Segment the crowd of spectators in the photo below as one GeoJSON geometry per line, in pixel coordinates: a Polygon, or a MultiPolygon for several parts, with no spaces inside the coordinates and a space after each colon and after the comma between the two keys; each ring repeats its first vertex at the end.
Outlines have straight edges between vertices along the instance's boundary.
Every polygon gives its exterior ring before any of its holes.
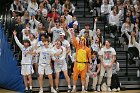
{"type": "MultiPolygon", "coordinates": [[[[124,37],[124,44],[128,45],[128,51],[130,56],[129,59],[130,63],[134,63],[134,57],[139,57],[139,53],[140,51],[137,47],[140,41],[140,12],[140,0],[86,0],[89,6],[89,13],[96,13],[96,16],[94,20],[94,28],[91,30],[90,25],[92,24],[86,23],[84,29],[81,29],[79,21],[75,15],[76,8],[71,0],[18,0],[14,0],[10,8],[12,24],[11,32],[14,31],[14,37],[16,42],[20,48],[16,47],[17,52],[18,51],[22,50],[22,59],[27,56],[23,56],[24,48],[19,46],[19,42],[23,42],[25,45],[24,47],[26,48],[26,43],[30,43],[25,40],[29,40],[33,49],[34,53],[29,53],[30,55],[33,54],[34,58],[39,58],[39,63],[38,60],[33,60],[32,63],[35,68],[34,70],[36,74],[42,74],[38,77],[40,78],[40,93],[43,93],[42,83],[41,79],[43,79],[41,75],[44,74],[41,70],[40,63],[40,57],[43,49],[45,51],[44,47],[49,47],[52,52],[53,57],[52,57],[51,61],[55,63],[57,61],[54,57],[62,54],[65,57],[66,63],[64,68],[56,69],[54,63],[54,69],[59,71],[57,72],[63,71],[65,76],[68,83],[68,91],[70,92],[71,90],[69,78],[65,67],[67,67],[70,69],[70,75],[73,75],[73,64],[78,64],[77,59],[77,43],[75,46],[75,40],[80,43],[83,39],[85,44],[90,50],[90,56],[88,55],[90,62],[90,57],[92,61],[89,67],[93,67],[94,70],[89,69],[84,73],[88,73],[86,82],[92,73],[94,78],[93,90],[100,91],[102,79],[104,75],[105,71],[107,71],[107,85],[108,91],[120,91],[120,86],[117,81],[117,86],[112,87],[111,80],[112,74],[112,70],[115,66],[115,75],[116,73],[116,67],[118,67],[118,63],[116,57],[116,53],[114,49],[110,46],[111,44],[110,40],[105,40],[103,37],[102,31],[98,28],[96,26],[97,21],[99,20],[103,21],[107,26],[108,24],[110,34],[110,38],[118,37],[119,33],[123,39],[124,37]],[[97,80],[97,76],[99,76],[99,81],[97,80]],[[36,53],[41,54],[39,55],[35,55],[36,53]],[[97,68],[93,65],[96,65],[98,69],[94,69],[97,68]],[[66,51],[66,54],[62,53],[66,51]],[[60,45],[62,48],[59,49],[60,45]],[[111,70],[107,69],[110,68],[111,70]],[[97,90],[96,88],[97,85],[97,90]]],[[[59,77],[59,73],[56,73],[56,91],[53,88],[51,81],[51,76],[48,76],[50,80],[51,88],[52,92],[58,92],[59,77]]],[[[82,91],[86,92],[88,84],[86,83],[85,88],[82,84],[82,91]]],[[[72,92],[75,92],[76,88],[74,85],[72,92]]],[[[26,72],[21,74],[26,77],[26,72]]],[[[46,72],[47,76],[49,72],[44,68],[46,72]]],[[[32,91],[32,86],[30,83],[30,88],[32,91]]],[[[32,78],[28,77],[29,81],[32,78]]],[[[82,78],[81,76],[82,80],[85,80],[82,78]]],[[[25,90],[27,90],[27,86],[26,88],[25,90]]],[[[118,78],[117,79],[119,82],[118,78]]]]}

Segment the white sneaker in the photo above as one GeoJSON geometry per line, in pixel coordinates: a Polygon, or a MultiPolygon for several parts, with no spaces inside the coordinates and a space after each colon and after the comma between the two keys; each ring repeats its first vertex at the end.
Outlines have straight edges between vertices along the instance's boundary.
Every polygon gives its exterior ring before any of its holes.
{"type": "Polygon", "coordinates": [[[71,92],[71,88],[68,88],[68,89],[67,93],[70,93],[71,92]]]}
{"type": "Polygon", "coordinates": [[[90,10],[90,13],[93,13],[93,10],[90,10]]]}
{"type": "Polygon", "coordinates": [[[108,92],[111,92],[111,90],[109,86],[108,88],[108,92]]]}
{"type": "Polygon", "coordinates": [[[118,90],[114,88],[113,87],[112,92],[116,92],[118,90]]]}
{"type": "Polygon", "coordinates": [[[111,38],[114,38],[115,37],[112,32],[110,35],[111,38]]]}
{"type": "Polygon", "coordinates": [[[100,85],[97,86],[97,91],[100,92],[100,85]]]}
{"type": "Polygon", "coordinates": [[[41,89],[40,88],[39,93],[43,93],[43,90],[41,89]]]}
{"type": "Polygon", "coordinates": [[[51,89],[51,93],[56,93],[58,92],[54,89],[51,89]]]}
{"type": "Polygon", "coordinates": [[[73,88],[71,92],[75,93],[76,91],[77,90],[73,88]]]}
{"type": "Polygon", "coordinates": [[[120,91],[120,87],[118,87],[117,89],[118,93],[120,91]]]}
{"type": "Polygon", "coordinates": [[[85,90],[80,91],[84,93],[88,91],[85,90]]]}

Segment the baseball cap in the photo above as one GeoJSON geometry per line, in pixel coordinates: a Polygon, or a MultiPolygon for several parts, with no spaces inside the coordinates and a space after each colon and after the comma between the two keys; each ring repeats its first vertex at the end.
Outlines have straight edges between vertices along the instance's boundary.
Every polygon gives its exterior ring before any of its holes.
{"type": "Polygon", "coordinates": [[[61,32],[60,31],[60,35],[66,36],[65,35],[65,33],[61,32]]]}
{"type": "Polygon", "coordinates": [[[74,25],[78,25],[78,22],[76,21],[72,24],[74,25]]]}

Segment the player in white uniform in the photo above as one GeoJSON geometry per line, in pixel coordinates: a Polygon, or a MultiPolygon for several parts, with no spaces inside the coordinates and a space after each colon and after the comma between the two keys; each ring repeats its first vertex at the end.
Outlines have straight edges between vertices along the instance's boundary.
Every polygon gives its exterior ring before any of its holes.
{"type": "Polygon", "coordinates": [[[30,45],[30,41],[28,40],[23,40],[23,45],[20,43],[16,35],[18,33],[15,31],[13,32],[14,38],[15,40],[20,49],[21,49],[22,53],[21,68],[21,74],[23,75],[25,87],[25,93],[28,93],[28,79],[29,81],[29,85],[30,87],[29,92],[32,93],[32,79],[31,74],[34,73],[32,65],[32,47],[30,45]]]}
{"type": "Polygon", "coordinates": [[[68,40],[64,39],[65,35],[65,33],[63,32],[60,33],[60,38],[59,38],[62,43],[62,46],[66,48],[66,54],[70,55],[70,42],[69,44],[68,40]]]}
{"type": "Polygon", "coordinates": [[[49,47],[49,43],[47,40],[43,42],[44,44],[44,46],[38,48],[38,49],[34,52],[39,53],[40,57],[39,55],[39,65],[38,69],[39,77],[39,83],[40,89],[39,93],[43,93],[43,78],[44,72],[47,76],[48,75],[49,80],[51,87],[51,92],[56,93],[56,91],[53,87],[53,83],[52,72],[53,72],[51,66],[51,61],[52,53],[50,52],[52,52],[50,48],[49,47]]]}
{"type": "Polygon", "coordinates": [[[70,78],[69,78],[67,70],[67,64],[65,59],[66,57],[66,51],[65,47],[62,46],[62,42],[60,40],[56,40],[55,46],[52,48],[53,53],[54,67],[56,75],[55,83],[56,87],[56,90],[59,91],[58,89],[59,81],[59,74],[62,70],[63,72],[65,77],[68,84],[68,92],[71,92],[70,78]]]}

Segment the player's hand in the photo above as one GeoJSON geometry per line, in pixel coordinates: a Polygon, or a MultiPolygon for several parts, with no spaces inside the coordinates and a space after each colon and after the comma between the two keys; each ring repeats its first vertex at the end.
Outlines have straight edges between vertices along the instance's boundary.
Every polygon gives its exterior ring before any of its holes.
{"type": "Polygon", "coordinates": [[[95,73],[94,71],[93,76],[96,77],[97,75],[96,71],[95,73]]]}
{"type": "Polygon", "coordinates": [[[111,63],[107,66],[110,68],[111,68],[113,64],[111,63]]]}
{"type": "Polygon", "coordinates": [[[108,66],[104,63],[102,63],[103,67],[106,68],[108,66]]]}
{"type": "Polygon", "coordinates": [[[13,35],[16,36],[17,32],[15,31],[14,30],[13,35]]]}

